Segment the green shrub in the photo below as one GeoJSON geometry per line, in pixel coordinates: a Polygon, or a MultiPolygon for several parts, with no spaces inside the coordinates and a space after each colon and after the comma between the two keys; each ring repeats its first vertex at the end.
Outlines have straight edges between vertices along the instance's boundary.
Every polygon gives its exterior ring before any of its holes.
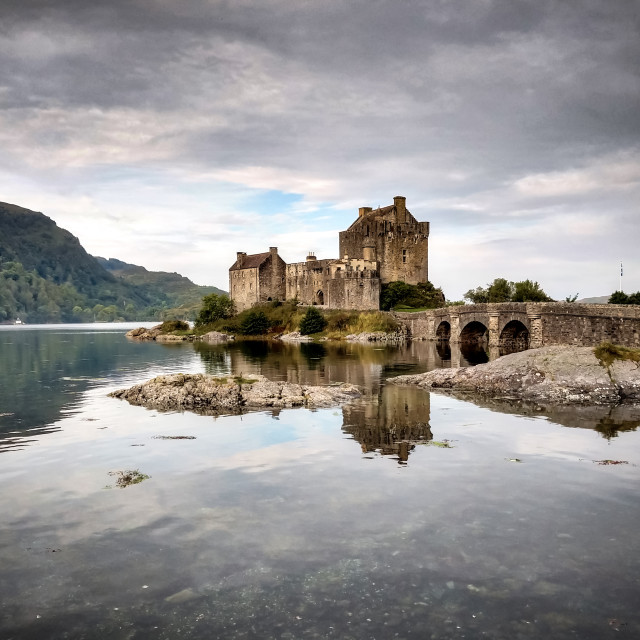
{"type": "Polygon", "coordinates": [[[351,313],[344,311],[338,311],[330,314],[327,319],[327,330],[330,332],[340,332],[345,331],[354,320],[357,314],[351,313]]]}
{"type": "Polygon", "coordinates": [[[327,325],[327,321],[319,310],[314,307],[309,307],[302,319],[300,323],[300,333],[303,335],[307,335],[323,331],[327,325]]]}
{"type": "Polygon", "coordinates": [[[162,323],[160,328],[163,333],[170,333],[174,331],[188,331],[190,328],[188,323],[181,320],[167,320],[162,323]]]}
{"type": "Polygon", "coordinates": [[[266,315],[263,311],[257,311],[253,310],[248,313],[247,314],[240,323],[239,328],[239,332],[244,335],[259,335],[266,334],[270,327],[270,322],[266,315]]]}

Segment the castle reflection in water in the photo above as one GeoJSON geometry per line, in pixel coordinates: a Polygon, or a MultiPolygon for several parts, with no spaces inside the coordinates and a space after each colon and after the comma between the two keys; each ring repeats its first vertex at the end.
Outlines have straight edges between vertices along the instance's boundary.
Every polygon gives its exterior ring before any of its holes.
{"type": "MultiPolygon", "coordinates": [[[[346,343],[314,343],[290,344],[279,342],[241,341],[227,345],[193,344],[205,363],[207,373],[218,375],[264,375],[270,379],[308,385],[324,385],[341,382],[356,384],[363,392],[363,398],[343,407],[343,430],[359,443],[363,454],[373,454],[394,457],[400,463],[406,463],[415,446],[433,439],[430,424],[430,394],[421,389],[384,384],[386,379],[409,371],[413,373],[451,366],[452,354],[448,347],[435,343],[413,342],[396,346],[377,346],[346,343]]],[[[461,354],[455,355],[458,364],[468,364],[475,354],[461,354]]]]}

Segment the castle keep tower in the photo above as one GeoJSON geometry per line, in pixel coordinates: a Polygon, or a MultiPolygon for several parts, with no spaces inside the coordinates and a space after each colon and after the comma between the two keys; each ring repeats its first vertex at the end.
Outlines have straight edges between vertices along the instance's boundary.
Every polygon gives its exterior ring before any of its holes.
{"type": "Polygon", "coordinates": [[[339,250],[341,259],[365,259],[371,256],[370,249],[374,250],[375,258],[379,263],[379,271],[382,284],[399,280],[414,285],[428,280],[428,246],[429,222],[418,222],[406,207],[406,198],[402,196],[395,196],[393,205],[373,210],[370,206],[359,208],[359,217],[347,230],[339,233],[339,250]]]}

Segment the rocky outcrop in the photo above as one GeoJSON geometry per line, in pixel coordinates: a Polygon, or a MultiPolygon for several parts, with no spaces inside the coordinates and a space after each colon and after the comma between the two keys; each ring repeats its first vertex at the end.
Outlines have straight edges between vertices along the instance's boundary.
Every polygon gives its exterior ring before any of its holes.
{"type": "Polygon", "coordinates": [[[176,335],[172,333],[163,333],[161,324],[149,329],[141,327],[131,330],[126,333],[126,337],[140,341],[154,341],[164,343],[192,342],[198,340],[209,343],[225,343],[234,340],[234,336],[229,334],[213,331],[207,333],[200,336],[194,334],[182,335],[176,335]]]}
{"type": "Polygon", "coordinates": [[[151,341],[156,340],[157,337],[162,334],[161,325],[156,326],[152,328],[141,327],[128,331],[125,335],[129,338],[141,341],[151,341]]]}
{"type": "Polygon", "coordinates": [[[610,366],[606,366],[597,359],[591,347],[551,346],[507,355],[482,365],[455,369],[440,369],[417,375],[398,376],[387,381],[397,384],[413,384],[428,389],[444,389],[506,399],[520,399],[533,402],[567,404],[613,404],[621,402],[631,402],[640,403],[640,363],[627,360],[614,360],[610,366]]]}
{"type": "Polygon", "coordinates": [[[336,405],[353,400],[361,395],[357,387],[346,383],[322,387],[270,381],[263,376],[255,376],[250,379],[232,378],[220,378],[203,374],[176,374],[158,377],[133,387],[112,392],[108,396],[125,399],[132,404],[163,410],[190,410],[206,414],[237,413],[247,409],[301,407],[320,407],[336,405]]]}

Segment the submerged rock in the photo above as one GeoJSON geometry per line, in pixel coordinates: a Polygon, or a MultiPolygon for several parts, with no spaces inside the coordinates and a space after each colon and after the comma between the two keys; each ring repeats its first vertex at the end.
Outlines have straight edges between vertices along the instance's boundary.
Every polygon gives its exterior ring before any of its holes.
{"type": "Polygon", "coordinates": [[[160,334],[155,337],[155,342],[170,343],[183,342],[188,340],[190,338],[184,335],[164,334],[160,334]]]}
{"type": "Polygon", "coordinates": [[[250,379],[234,378],[219,378],[204,374],[175,374],[158,377],[133,387],[112,392],[108,396],[125,399],[132,404],[163,410],[190,410],[205,414],[236,413],[244,409],[302,407],[325,407],[347,402],[362,395],[356,386],[346,383],[324,387],[299,385],[285,382],[275,382],[267,380],[264,376],[255,376],[250,379]]]}
{"type": "Polygon", "coordinates": [[[211,331],[204,334],[197,338],[201,341],[212,343],[225,343],[234,340],[236,336],[229,334],[215,331],[211,331]]]}
{"type": "Polygon", "coordinates": [[[503,356],[494,361],[473,367],[434,370],[424,374],[400,376],[387,380],[396,384],[411,384],[430,389],[446,389],[464,392],[471,392],[493,397],[519,399],[537,402],[567,404],[613,404],[621,402],[631,402],[640,403],[640,364],[629,360],[614,360],[608,368],[595,355],[592,347],[549,346],[503,356]]]}

